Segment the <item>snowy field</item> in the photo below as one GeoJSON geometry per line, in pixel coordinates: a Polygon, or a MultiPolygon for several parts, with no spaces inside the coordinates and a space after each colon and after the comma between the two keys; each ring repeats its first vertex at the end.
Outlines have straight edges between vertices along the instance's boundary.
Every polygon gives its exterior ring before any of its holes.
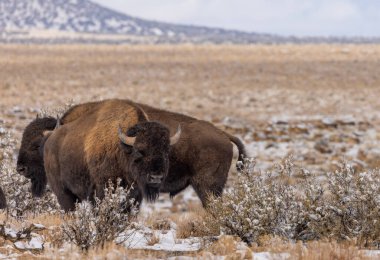
{"type": "MultiPolygon", "coordinates": [[[[0,155],[0,162],[3,166],[0,178],[7,197],[20,203],[17,207],[1,214],[4,225],[0,226],[0,259],[35,259],[39,258],[102,259],[244,259],[379,259],[380,255],[375,244],[358,246],[356,238],[349,241],[334,238],[316,240],[305,243],[268,236],[249,245],[236,236],[217,234],[203,229],[208,225],[206,213],[192,188],[186,189],[171,200],[167,194],[162,194],[156,203],[143,202],[141,210],[130,229],[122,233],[128,238],[121,243],[109,242],[102,248],[91,248],[86,254],[64,238],[61,228],[66,219],[54,206],[53,196],[35,202],[28,194],[29,182],[18,176],[12,179],[8,175],[15,174],[15,161],[24,127],[42,110],[54,111],[68,103],[78,103],[109,98],[127,98],[161,108],[186,114],[210,121],[222,129],[242,138],[251,157],[256,157],[256,170],[265,173],[292,155],[294,165],[315,174],[317,181],[326,181],[327,173],[336,171],[343,160],[347,160],[356,172],[367,172],[380,166],[380,102],[378,98],[380,91],[380,46],[357,46],[352,45],[206,46],[22,46],[0,45],[0,134],[2,152],[11,156],[0,155]]],[[[234,169],[229,176],[227,187],[232,190],[239,179],[234,169]]],[[[295,173],[290,183],[303,179],[295,173]]],[[[372,240],[380,240],[378,233],[372,240]]]]}

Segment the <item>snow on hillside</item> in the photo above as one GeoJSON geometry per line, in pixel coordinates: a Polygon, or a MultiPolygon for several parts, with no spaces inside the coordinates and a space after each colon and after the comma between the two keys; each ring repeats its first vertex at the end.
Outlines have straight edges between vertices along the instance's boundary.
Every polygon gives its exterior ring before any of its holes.
{"type": "Polygon", "coordinates": [[[244,44],[259,43],[374,43],[380,42],[380,38],[368,38],[308,37],[302,38],[253,33],[197,26],[179,25],[145,20],[130,16],[104,7],[87,0],[0,0],[0,43],[109,43],[113,44],[128,43],[224,43],[244,44]],[[46,31],[50,36],[43,32],[36,35],[36,31],[46,31]],[[74,37],[67,33],[75,34],[74,37]]]}
{"type": "MultiPolygon", "coordinates": [[[[190,38],[199,40],[222,41],[242,39],[246,37],[256,37],[260,36],[256,34],[201,27],[176,25],[172,24],[149,21],[137,18],[111,10],[87,0],[0,0],[0,35],[28,34],[32,30],[42,30],[83,33],[141,36],[157,37],[163,39],[171,39],[175,38],[178,41],[190,38]]],[[[260,35],[261,38],[266,36],[260,35]]]]}

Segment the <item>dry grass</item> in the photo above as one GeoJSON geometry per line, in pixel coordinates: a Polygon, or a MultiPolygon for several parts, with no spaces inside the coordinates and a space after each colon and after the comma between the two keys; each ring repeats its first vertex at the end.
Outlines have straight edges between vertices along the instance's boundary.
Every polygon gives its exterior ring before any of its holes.
{"type": "MultiPolygon", "coordinates": [[[[0,46],[0,69],[1,112],[15,105],[33,108],[54,107],[65,103],[70,100],[78,102],[96,99],[113,97],[128,98],[160,107],[187,113],[198,117],[217,121],[226,116],[238,117],[249,122],[283,114],[295,116],[345,114],[363,115],[363,111],[379,111],[380,105],[376,98],[380,93],[380,68],[377,63],[380,53],[380,46],[364,46],[316,45],[294,46],[290,45],[270,46],[259,46],[0,46]]],[[[20,126],[25,126],[25,121],[20,126]]]]}
{"type": "Polygon", "coordinates": [[[182,239],[192,237],[202,237],[215,236],[219,235],[219,227],[215,223],[211,217],[202,207],[198,205],[197,207],[192,208],[187,212],[172,214],[170,217],[176,225],[176,234],[177,238],[182,239]]]}
{"type": "Polygon", "coordinates": [[[168,218],[168,214],[165,214],[161,212],[157,211],[154,211],[147,216],[140,216],[140,221],[145,223],[146,226],[154,230],[168,230],[171,228],[171,224],[172,222],[170,218],[168,218]]]}
{"type": "Polygon", "coordinates": [[[240,240],[231,236],[222,236],[218,241],[214,243],[206,250],[199,254],[207,257],[207,253],[211,253],[213,255],[224,256],[228,259],[252,259],[253,256],[262,252],[269,252],[273,254],[274,259],[285,259],[312,260],[333,260],[337,259],[341,260],[366,259],[377,259],[377,256],[368,256],[361,250],[352,243],[338,243],[334,241],[320,241],[305,243],[300,242],[296,243],[285,241],[277,237],[262,237],[263,243],[261,246],[254,246],[250,248],[241,245],[240,240]]]}
{"type": "Polygon", "coordinates": [[[49,227],[60,226],[62,223],[62,215],[58,214],[51,214],[45,213],[47,214],[42,214],[37,216],[33,216],[28,218],[28,221],[32,223],[39,223],[45,226],[45,227],[49,227]]]}
{"type": "Polygon", "coordinates": [[[171,223],[169,219],[154,219],[156,220],[152,221],[150,227],[155,230],[169,230],[171,227],[171,223]]]}
{"type": "Polygon", "coordinates": [[[280,254],[285,253],[289,254],[290,259],[308,260],[337,259],[371,259],[371,257],[365,255],[364,251],[360,250],[353,242],[338,243],[335,241],[317,241],[305,243],[300,242],[296,243],[285,241],[278,237],[271,237],[267,236],[262,238],[262,246],[254,246],[250,248],[254,252],[271,252],[276,254],[280,254]]]}
{"type": "Polygon", "coordinates": [[[60,250],[57,248],[51,248],[44,254],[47,255],[46,259],[71,259],[75,260],[88,259],[123,259],[124,257],[130,255],[128,251],[125,247],[117,245],[113,243],[105,243],[104,247],[100,247],[91,249],[86,252],[82,251],[82,250],[75,246],[66,247],[64,250],[60,250]]]}
{"type": "Polygon", "coordinates": [[[234,237],[230,236],[221,236],[219,240],[214,243],[201,253],[202,258],[211,259],[216,256],[225,256],[225,258],[230,260],[241,259],[253,259],[253,251],[246,246],[242,245],[240,240],[234,237]]]}
{"type": "Polygon", "coordinates": [[[295,247],[290,253],[294,258],[305,260],[318,260],[323,259],[330,260],[337,259],[341,260],[346,259],[365,259],[364,253],[358,250],[358,248],[352,245],[348,244],[339,244],[336,242],[312,242],[304,246],[299,242],[295,247]]]}

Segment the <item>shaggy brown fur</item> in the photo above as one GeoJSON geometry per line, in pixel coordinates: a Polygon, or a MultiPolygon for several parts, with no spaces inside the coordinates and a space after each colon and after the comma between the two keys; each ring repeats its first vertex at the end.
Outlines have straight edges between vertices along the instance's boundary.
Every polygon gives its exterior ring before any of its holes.
{"type": "Polygon", "coordinates": [[[21,145],[19,152],[17,164],[17,169],[18,173],[22,174],[27,178],[31,179],[32,186],[31,187],[33,195],[39,197],[43,195],[47,183],[45,171],[43,163],[43,150],[44,132],[48,130],[52,130],[55,128],[57,119],[49,117],[43,118],[37,118],[30,123],[24,130],[21,145]]]}
{"type": "MultiPolygon", "coordinates": [[[[131,101],[125,101],[127,104],[136,105],[144,111],[151,121],[155,121],[168,127],[173,134],[176,130],[179,123],[182,129],[181,137],[178,143],[171,147],[169,156],[170,166],[169,172],[163,183],[159,188],[160,192],[168,192],[172,197],[190,185],[195,189],[204,206],[207,206],[207,197],[211,194],[219,196],[222,192],[228,176],[228,172],[231,164],[233,153],[232,142],[236,144],[239,150],[239,158],[241,161],[245,154],[244,146],[239,139],[215,127],[211,123],[180,114],[158,109],[142,104],[136,104],[131,101]]],[[[80,116],[80,112],[86,113],[92,109],[97,109],[96,105],[97,103],[89,103],[78,105],[70,109],[61,120],[64,125],[76,119],[80,116]]],[[[103,102],[112,104],[112,100],[103,102]]],[[[106,127],[103,131],[107,132],[106,127]]]]}
{"type": "Polygon", "coordinates": [[[160,123],[147,121],[142,111],[130,102],[119,100],[109,100],[96,104],[90,103],[90,108],[77,107],[68,111],[62,119],[61,127],[53,131],[45,143],[44,152],[44,162],[48,181],[62,208],[66,210],[73,210],[75,202],[104,196],[104,188],[110,178],[114,183],[118,178],[122,179],[123,186],[130,186],[134,184],[132,195],[136,202],[140,203],[143,195],[150,200],[154,200],[158,195],[160,183],[167,175],[169,167],[169,147],[170,139],[169,130],[160,123]],[[135,145],[131,146],[121,142],[118,135],[119,125],[129,136],[136,137],[135,145]],[[86,111],[81,115],[77,114],[77,110],[86,111]],[[71,117],[76,119],[70,122],[66,119],[71,117]],[[160,180],[155,179],[158,175],[160,180]]]}
{"type": "MultiPolygon", "coordinates": [[[[62,128],[57,130],[56,136],[52,142],[52,152],[45,155],[45,160],[50,162],[53,171],[59,172],[58,161],[54,162],[52,157],[59,151],[59,146],[64,145],[70,148],[72,155],[65,163],[70,165],[78,160],[83,164],[90,162],[88,166],[82,168],[78,167],[73,169],[75,173],[70,180],[63,176],[51,176],[54,180],[49,182],[57,183],[64,188],[58,192],[64,194],[63,204],[68,199],[67,208],[71,210],[73,201],[89,198],[96,192],[102,194],[103,183],[109,178],[114,179],[118,177],[122,178],[125,185],[133,181],[132,176],[127,176],[114,165],[104,161],[105,156],[112,155],[111,151],[117,150],[119,142],[115,132],[118,122],[108,121],[112,117],[105,112],[103,106],[107,106],[111,110],[117,109],[119,115],[123,115],[122,119],[132,122],[144,121],[146,113],[150,121],[155,121],[167,127],[171,133],[175,132],[180,123],[183,130],[179,142],[170,148],[169,158],[170,166],[168,175],[159,187],[138,187],[132,192],[137,201],[141,201],[143,193],[148,199],[155,200],[158,191],[167,192],[173,196],[192,184],[205,207],[207,203],[208,194],[220,195],[225,185],[232,158],[232,142],[236,144],[239,150],[239,158],[242,159],[245,155],[244,146],[239,139],[218,129],[211,124],[191,117],[158,109],[145,105],[126,100],[109,100],[101,102],[94,102],[77,105],[68,110],[61,119],[62,128]],[[88,167],[95,165],[101,165],[104,169],[95,173],[98,184],[96,186],[89,173],[88,167]],[[63,136],[67,135],[68,130],[74,132],[76,136],[73,141],[63,141],[63,136]],[[73,184],[73,190],[67,188],[68,184],[73,184]],[[116,102],[120,108],[114,107],[116,102]],[[64,180],[66,186],[61,185],[64,180]]],[[[139,150],[130,147],[122,146],[125,151],[131,153],[139,150]]],[[[134,135],[137,127],[133,127],[128,130],[128,135],[134,135]]],[[[123,129],[129,128],[133,124],[124,125],[123,129]]],[[[138,158],[142,155],[138,152],[133,154],[138,158]]],[[[159,159],[155,164],[160,164],[159,159]]],[[[138,168],[137,173],[142,171],[138,168]]],[[[153,150],[153,154],[158,152],[153,150]]],[[[115,159],[114,155],[110,157],[115,159]]],[[[66,166],[60,162],[63,167],[66,166]]]]}

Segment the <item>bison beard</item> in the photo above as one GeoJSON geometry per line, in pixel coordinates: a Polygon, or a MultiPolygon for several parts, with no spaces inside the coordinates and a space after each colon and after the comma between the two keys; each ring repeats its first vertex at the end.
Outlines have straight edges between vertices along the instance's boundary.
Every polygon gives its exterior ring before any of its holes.
{"type": "Polygon", "coordinates": [[[150,202],[153,202],[158,198],[159,194],[159,189],[158,187],[154,187],[147,185],[146,184],[144,191],[145,198],[150,202]]]}
{"type": "Polygon", "coordinates": [[[45,189],[47,184],[46,175],[39,174],[35,174],[34,177],[31,178],[31,189],[33,196],[38,197],[42,197],[45,192],[45,189]]]}

